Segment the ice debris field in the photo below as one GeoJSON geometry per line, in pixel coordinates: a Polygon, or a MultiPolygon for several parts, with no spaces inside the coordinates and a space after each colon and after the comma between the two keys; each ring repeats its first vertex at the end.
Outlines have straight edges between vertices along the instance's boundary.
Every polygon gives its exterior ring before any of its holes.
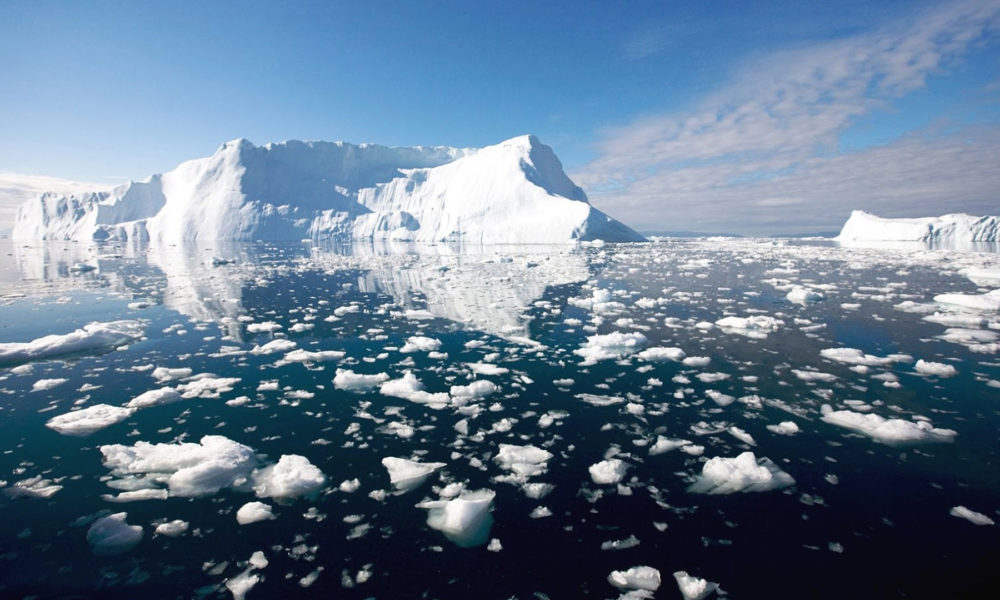
{"type": "Polygon", "coordinates": [[[1000,498],[1000,254],[932,249],[841,248],[822,242],[738,239],[660,240],[647,244],[451,247],[446,245],[336,248],[314,243],[198,244],[189,247],[18,243],[6,247],[0,313],[0,596],[136,598],[558,598],[965,597],[998,584],[1000,498]]]}

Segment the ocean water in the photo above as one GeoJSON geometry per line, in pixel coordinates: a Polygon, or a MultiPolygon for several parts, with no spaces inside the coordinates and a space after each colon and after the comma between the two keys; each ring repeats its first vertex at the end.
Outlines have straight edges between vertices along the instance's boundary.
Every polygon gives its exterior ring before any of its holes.
{"type": "Polygon", "coordinates": [[[608,582],[612,572],[644,565],[658,570],[663,583],[628,597],[682,598],[672,573],[680,571],[715,583],[731,598],[939,598],[989,594],[999,583],[1000,533],[985,520],[1000,521],[1000,315],[933,301],[938,294],[984,295],[997,287],[998,254],[932,248],[843,248],[806,241],[668,238],[652,244],[512,247],[320,247],[305,243],[152,248],[56,244],[28,247],[5,241],[0,266],[0,367],[0,596],[56,598],[616,598],[630,591],[608,582]],[[68,334],[95,321],[131,333],[131,338],[25,358],[9,344],[68,334]],[[166,389],[167,399],[85,427],[53,428],[68,414],[102,404],[119,410],[144,392],[166,389]],[[391,484],[386,457],[442,464],[404,488],[391,484]],[[92,528],[106,516],[124,512],[131,527],[102,542],[92,528]],[[255,500],[269,505],[273,518],[240,525],[237,510],[255,500]],[[337,372],[381,376],[367,386],[335,385],[337,372]],[[209,448],[219,439],[246,452],[223,456],[209,448]],[[123,502],[116,495],[129,490],[156,497],[123,502]],[[108,460],[122,452],[133,458],[127,469],[108,460]],[[957,506],[979,514],[971,519],[951,514],[957,506]],[[156,527],[182,520],[172,533],[156,527]]]}

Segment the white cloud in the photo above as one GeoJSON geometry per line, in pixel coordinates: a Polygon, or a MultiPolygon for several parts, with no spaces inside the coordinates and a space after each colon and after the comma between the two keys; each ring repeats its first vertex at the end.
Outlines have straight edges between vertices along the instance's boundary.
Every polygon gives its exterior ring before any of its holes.
{"type": "Polygon", "coordinates": [[[897,99],[924,86],[928,76],[945,72],[969,50],[1000,29],[1000,5],[994,2],[967,2],[951,4],[875,32],[770,54],[741,65],[731,83],[704,99],[693,111],[646,118],[608,132],[599,146],[600,156],[574,175],[599,207],[624,221],[666,229],[737,230],[755,233],[838,228],[852,208],[866,208],[890,216],[940,213],[945,205],[972,212],[994,212],[1000,179],[995,157],[1000,144],[1000,126],[919,131],[885,145],[849,153],[837,152],[839,138],[858,118],[892,106],[897,99]]]}

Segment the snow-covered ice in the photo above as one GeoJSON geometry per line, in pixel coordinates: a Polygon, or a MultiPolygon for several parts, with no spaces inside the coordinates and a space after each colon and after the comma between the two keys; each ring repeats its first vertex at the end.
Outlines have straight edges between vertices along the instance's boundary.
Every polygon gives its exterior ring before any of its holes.
{"type": "Polygon", "coordinates": [[[891,445],[900,445],[937,442],[952,442],[957,434],[955,430],[934,427],[925,420],[912,421],[896,418],[886,418],[873,413],[861,413],[849,410],[834,411],[829,405],[823,405],[822,421],[852,430],[869,437],[878,442],[891,445]]]}
{"type": "Polygon", "coordinates": [[[795,483],[794,478],[782,470],[768,458],[757,458],[754,453],[747,451],[733,458],[714,457],[703,464],[702,472],[687,490],[691,492],[709,494],[729,494],[737,492],[763,492],[787,487],[795,483]]]}
{"type": "Polygon", "coordinates": [[[491,510],[495,492],[487,489],[474,491],[464,491],[456,498],[442,500],[421,502],[416,506],[428,510],[427,524],[432,528],[441,531],[447,538],[460,547],[471,547],[486,544],[493,521],[491,510]]]}
{"type": "Polygon", "coordinates": [[[14,342],[0,343],[0,366],[4,366],[80,353],[89,353],[112,349],[128,343],[143,335],[144,323],[140,321],[123,320],[110,322],[92,322],[70,333],[49,335],[27,342],[14,342]]]}
{"type": "Polygon", "coordinates": [[[398,490],[402,492],[409,491],[419,486],[434,472],[446,466],[446,463],[438,462],[421,462],[395,457],[384,457],[381,462],[388,472],[391,484],[398,490]]]}

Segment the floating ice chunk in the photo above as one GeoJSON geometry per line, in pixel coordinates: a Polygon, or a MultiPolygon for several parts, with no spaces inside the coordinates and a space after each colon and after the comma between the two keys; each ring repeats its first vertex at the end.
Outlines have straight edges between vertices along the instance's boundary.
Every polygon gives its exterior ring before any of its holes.
{"type": "Polygon", "coordinates": [[[258,355],[265,355],[283,352],[288,352],[296,348],[297,344],[291,340],[279,338],[270,341],[262,345],[256,345],[249,351],[253,354],[258,355]]]}
{"type": "Polygon", "coordinates": [[[222,436],[211,435],[201,438],[200,443],[156,444],[141,441],[132,446],[117,444],[100,446],[104,464],[116,477],[131,477],[141,475],[149,482],[166,485],[171,496],[192,497],[208,495],[227,487],[239,487],[245,484],[257,461],[252,449],[222,436]]]}
{"type": "Polygon", "coordinates": [[[787,487],[796,483],[793,477],[779,468],[768,458],[757,459],[753,452],[747,451],[734,458],[716,457],[708,460],[703,466],[702,473],[687,490],[691,492],[709,494],[728,494],[738,492],[763,492],[787,487]]]}
{"type": "Polygon", "coordinates": [[[1000,352],[1000,334],[994,331],[978,329],[949,328],[941,335],[937,338],[952,343],[963,345],[975,352],[986,353],[995,353],[1000,352]]]}
{"type": "Polygon", "coordinates": [[[105,404],[99,404],[53,417],[45,425],[63,435],[85,436],[124,420],[133,414],[134,410],[130,408],[113,406],[105,404]]]}
{"type": "Polygon", "coordinates": [[[167,490],[156,488],[141,489],[125,491],[115,495],[106,494],[102,495],[102,499],[109,502],[118,503],[123,503],[150,500],[165,500],[169,495],[167,490]]]}
{"type": "Polygon", "coordinates": [[[765,426],[771,432],[782,435],[793,435],[799,432],[800,429],[796,423],[792,421],[784,421],[777,424],[770,424],[765,426]]]}
{"type": "Polygon", "coordinates": [[[825,300],[825,296],[820,292],[801,286],[794,286],[786,295],[786,299],[790,302],[804,306],[825,300]]]}
{"type": "Polygon", "coordinates": [[[185,521],[177,519],[157,525],[154,531],[156,534],[171,537],[176,537],[181,535],[189,529],[189,523],[185,521]]]}
{"type": "Polygon", "coordinates": [[[535,519],[550,517],[553,513],[548,507],[544,506],[539,506],[533,509],[529,515],[530,518],[535,519]]]}
{"type": "Polygon", "coordinates": [[[648,566],[634,566],[625,571],[612,571],[608,578],[608,582],[616,588],[624,590],[645,590],[653,592],[657,590],[661,584],[661,576],[659,570],[648,566]]]}
{"type": "Polygon", "coordinates": [[[706,390],[705,394],[717,404],[717,405],[725,407],[733,403],[736,399],[734,396],[725,394],[716,390],[706,390]]]}
{"type": "Polygon", "coordinates": [[[669,361],[680,362],[686,357],[686,353],[682,349],[675,347],[653,347],[643,350],[637,354],[638,358],[648,361],[655,362],[669,361]]]}
{"type": "Polygon", "coordinates": [[[918,314],[928,314],[936,312],[937,308],[934,304],[928,303],[918,303],[913,301],[907,300],[894,305],[894,309],[904,312],[918,314]]]}
{"type": "Polygon", "coordinates": [[[676,571],[673,575],[678,585],[679,590],[685,600],[702,600],[714,592],[719,589],[719,584],[689,575],[686,571],[676,571]]]}
{"type": "Polygon", "coordinates": [[[573,353],[585,358],[581,364],[588,365],[594,364],[598,361],[618,358],[625,355],[633,353],[641,349],[647,343],[647,339],[642,333],[629,333],[613,332],[609,334],[588,336],[587,342],[573,353]]]}
{"type": "Polygon", "coordinates": [[[51,378],[49,379],[41,379],[35,382],[34,381],[31,392],[44,391],[50,390],[68,381],[66,378],[51,378]]]}
{"type": "Polygon", "coordinates": [[[157,382],[161,383],[190,376],[194,370],[188,367],[176,368],[157,367],[153,370],[152,375],[157,382]]]}
{"type": "Polygon", "coordinates": [[[273,333],[283,328],[280,324],[270,321],[259,323],[251,323],[247,325],[247,331],[250,333],[273,333]]]}
{"type": "Polygon", "coordinates": [[[729,426],[728,432],[734,437],[744,443],[751,446],[756,446],[756,443],[751,435],[745,431],[735,426],[729,426]]]}
{"type": "Polygon", "coordinates": [[[359,374],[350,370],[338,368],[333,381],[335,388],[344,390],[355,391],[364,391],[379,386],[390,379],[389,375],[385,373],[369,374],[359,374]]]}
{"type": "Polygon", "coordinates": [[[433,408],[443,408],[449,404],[452,398],[446,393],[430,393],[424,390],[424,386],[411,371],[406,371],[402,378],[384,382],[380,387],[380,394],[388,396],[402,398],[417,403],[426,404],[433,408]]]}
{"type": "Polygon", "coordinates": [[[855,431],[869,437],[878,442],[890,445],[901,445],[938,442],[952,442],[957,434],[955,430],[934,428],[928,421],[909,421],[897,418],[887,419],[873,413],[866,414],[848,410],[833,411],[829,405],[822,405],[822,421],[855,431]]]}
{"type": "Polygon", "coordinates": [[[832,382],[839,378],[835,375],[819,371],[811,370],[792,369],[792,371],[798,379],[807,382],[823,382],[827,383],[832,382]]]}
{"type": "Polygon", "coordinates": [[[996,289],[984,294],[963,294],[957,293],[941,294],[934,296],[934,301],[939,304],[954,306],[970,310],[988,312],[995,312],[1000,311],[1000,289],[996,289]]]}
{"type": "Polygon", "coordinates": [[[488,380],[476,380],[465,386],[452,386],[450,389],[450,395],[454,398],[465,401],[469,401],[486,397],[499,391],[500,387],[488,380]]]}
{"type": "Polygon", "coordinates": [[[971,280],[974,284],[981,286],[995,286],[1000,285],[1000,268],[984,268],[973,267],[962,269],[960,273],[971,280]]]}
{"type": "Polygon", "coordinates": [[[926,361],[921,359],[916,362],[915,369],[919,374],[941,377],[949,377],[954,376],[957,372],[954,366],[948,364],[935,362],[926,361]]]}
{"type": "Polygon", "coordinates": [[[216,398],[220,397],[221,393],[232,391],[234,385],[238,384],[242,380],[237,377],[217,377],[206,373],[194,377],[191,381],[177,386],[177,390],[184,399],[195,398],[216,398]]]}
{"type": "Polygon", "coordinates": [[[422,336],[411,336],[400,350],[401,353],[412,353],[420,351],[429,352],[438,350],[443,345],[441,341],[433,338],[422,336]]]}
{"type": "Polygon", "coordinates": [[[86,538],[96,556],[110,556],[124,553],[134,548],[141,541],[143,534],[142,526],[126,524],[127,512],[122,512],[106,516],[99,519],[92,524],[87,533],[86,538]]]}
{"type": "Polygon", "coordinates": [[[950,515],[967,520],[973,524],[981,526],[994,525],[995,523],[991,518],[986,515],[969,509],[964,506],[960,505],[952,508],[949,513],[950,515]]]}
{"type": "Polygon", "coordinates": [[[487,489],[463,492],[459,497],[454,499],[422,502],[415,506],[429,510],[427,521],[428,526],[442,532],[447,538],[460,547],[470,547],[479,546],[487,542],[493,519],[490,513],[495,492],[487,489]]]}
{"type": "Polygon", "coordinates": [[[382,465],[387,469],[392,485],[401,492],[406,492],[416,488],[424,482],[429,475],[446,466],[446,463],[436,462],[425,463],[396,457],[387,457],[382,459],[382,465]]]}
{"type": "Polygon", "coordinates": [[[128,408],[136,410],[171,403],[181,400],[181,395],[174,387],[165,387],[147,391],[134,398],[125,405],[128,408]]]}
{"type": "Polygon", "coordinates": [[[499,444],[499,450],[493,460],[503,469],[517,476],[510,482],[515,483],[523,483],[528,478],[544,474],[547,468],[547,461],[554,457],[550,452],[532,445],[525,445],[521,446],[509,444],[499,444]]]}
{"type": "Polygon", "coordinates": [[[225,581],[226,588],[233,594],[233,600],[244,600],[247,594],[260,580],[259,574],[253,573],[253,568],[249,567],[237,575],[225,581]]]}
{"type": "Polygon", "coordinates": [[[755,315],[747,317],[741,317],[731,316],[720,319],[715,322],[715,325],[725,332],[741,335],[755,339],[766,339],[768,334],[778,330],[784,325],[784,321],[771,317],[763,315],[755,315]]]}
{"type": "Polygon", "coordinates": [[[316,492],[327,482],[324,474],[304,456],[296,455],[282,455],[277,463],[254,471],[252,475],[253,483],[253,488],[258,497],[290,498],[307,496],[316,492]]]}
{"type": "Polygon", "coordinates": [[[574,397],[594,406],[605,407],[620,404],[625,402],[625,398],[618,396],[609,396],[593,394],[582,393],[574,395],[574,397]]]}
{"type": "Polygon", "coordinates": [[[624,477],[629,467],[623,460],[615,458],[611,458],[591,465],[588,469],[590,476],[595,484],[603,485],[619,483],[624,477]]]}
{"type": "Polygon", "coordinates": [[[241,525],[249,524],[261,521],[275,519],[271,506],[262,502],[256,501],[252,501],[245,504],[238,509],[236,515],[237,522],[241,525]]]}
{"type": "Polygon", "coordinates": [[[876,366],[887,366],[897,362],[908,362],[912,361],[912,357],[904,354],[894,354],[884,357],[880,357],[863,353],[861,350],[853,348],[829,348],[821,350],[820,355],[834,361],[853,365],[876,366]]]}
{"type": "Polygon", "coordinates": [[[689,440],[677,439],[670,439],[658,434],[657,440],[648,450],[649,456],[657,455],[680,448],[691,443],[689,440]]]}
{"type": "Polygon", "coordinates": [[[56,483],[39,475],[15,482],[11,486],[4,489],[4,493],[9,497],[14,498],[24,497],[41,498],[49,498],[64,487],[56,483]]]}
{"type": "Polygon", "coordinates": [[[682,362],[683,365],[690,367],[698,368],[708,366],[711,361],[710,357],[698,356],[689,356],[684,358],[682,362]]]}
{"type": "Polygon", "coordinates": [[[601,551],[614,551],[630,549],[639,545],[641,541],[634,535],[627,536],[627,538],[602,542],[601,547],[601,551]]]}
{"type": "Polygon", "coordinates": [[[116,348],[142,336],[144,324],[142,321],[123,320],[105,323],[93,322],[68,334],[46,336],[27,342],[0,343],[0,366],[4,366],[45,359],[70,354],[97,352],[116,348]]]}
{"type": "Polygon", "coordinates": [[[283,357],[282,361],[288,363],[306,363],[323,362],[343,359],[347,354],[343,351],[334,350],[318,351],[309,351],[302,349],[295,349],[288,353],[283,357]]]}

